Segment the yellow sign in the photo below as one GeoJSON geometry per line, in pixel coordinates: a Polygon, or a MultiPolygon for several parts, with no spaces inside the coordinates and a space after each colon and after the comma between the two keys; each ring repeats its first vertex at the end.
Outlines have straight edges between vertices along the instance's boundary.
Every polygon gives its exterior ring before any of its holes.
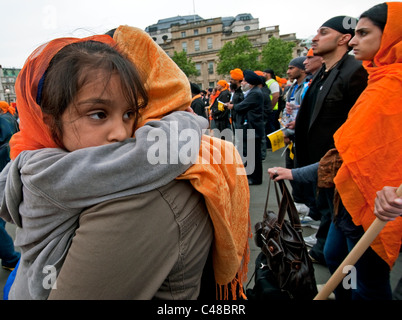
{"type": "Polygon", "coordinates": [[[224,104],[222,102],[218,101],[218,110],[220,111],[224,111],[224,104]]]}
{"type": "Polygon", "coordinates": [[[289,155],[290,159],[292,160],[294,159],[293,146],[293,142],[292,140],[288,146],[290,152],[289,155]]]}
{"type": "Polygon", "coordinates": [[[282,130],[278,130],[268,135],[267,136],[271,142],[272,152],[274,152],[284,147],[285,147],[284,136],[283,132],[282,130]]]}

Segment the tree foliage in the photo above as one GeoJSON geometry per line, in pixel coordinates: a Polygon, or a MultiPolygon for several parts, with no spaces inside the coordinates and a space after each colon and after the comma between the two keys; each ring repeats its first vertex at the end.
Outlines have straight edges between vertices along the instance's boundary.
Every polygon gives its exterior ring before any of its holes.
{"type": "Polygon", "coordinates": [[[261,57],[261,64],[264,66],[263,69],[269,68],[273,69],[275,73],[279,76],[284,77],[288,68],[288,64],[292,59],[292,53],[296,43],[285,41],[281,39],[275,37],[271,37],[268,43],[262,48],[261,57]]]}
{"type": "Polygon", "coordinates": [[[227,42],[218,53],[219,60],[217,66],[217,73],[221,75],[228,74],[235,68],[256,70],[259,65],[258,59],[259,53],[258,49],[254,48],[252,44],[246,35],[237,38],[234,42],[227,42]]]}
{"type": "Polygon", "coordinates": [[[275,37],[271,37],[268,43],[264,46],[260,52],[255,48],[253,46],[246,34],[236,39],[234,42],[227,42],[218,53],[219,60],[217,67],[217,73],[221,75],[229,74],[231,69],[232,70],[236,68],[255,70],[263,70],[269,68],[273,69],[278,76],[284,77],[288,68],[288,64],[292,58],[292,54],[295,43],[285,41],[275,37]]]}
{"type": "Polygon", "coordinates": [[[198,72],[195,66],[195,64],[191,59],[190,57],[187,57],[187,53],[184,51],[179,52],[175,51],[173,56],[172,59],[178,66],[186,75],[188,77],[192,76],[193,75],[198,75],[198,72]]]}

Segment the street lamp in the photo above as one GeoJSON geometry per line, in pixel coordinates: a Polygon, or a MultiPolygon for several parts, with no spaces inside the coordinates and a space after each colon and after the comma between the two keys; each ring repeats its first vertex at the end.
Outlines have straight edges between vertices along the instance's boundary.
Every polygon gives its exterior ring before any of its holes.
{"type": "Polygon", "coordinates": [[[10,104],[10,96],[11,90],[7,88],[6,90],[5,88],[5,92],[7,96],[7,103],[10,104]]]}

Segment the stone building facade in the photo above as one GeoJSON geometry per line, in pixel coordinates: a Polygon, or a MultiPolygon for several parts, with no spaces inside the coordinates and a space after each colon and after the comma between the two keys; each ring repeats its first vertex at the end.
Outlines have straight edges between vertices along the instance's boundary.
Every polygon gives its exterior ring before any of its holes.
{"type": "Polygon", "coordinates": [[[301,55],[304,50],[300,45],[300,40],[296,39],[295,33],[284,35],[279,35],[279,26],[274,26],[259,28],[259,19],[247,13],[243,13],[233,17],[222,17],[207,19],[202,19],[199,15],[181,16],[159,20],[157,24],[149,26],[145,29],[150,35],[164,50],[169,56],[173,56],[174,52],[186,51],[188,56],[195,63],[196,67],[199,72],[198,76],[193,77],[190,79],[204,89],[214,87],[222,77],[216,73],[219,50],[223,47],[226,42],[233,41],[239,36],[247,35],[253,46],[261,50],[271,37],[277,37],[287,41],[292,41],[296,43],[293,53],[294,57],[301,55]]]}

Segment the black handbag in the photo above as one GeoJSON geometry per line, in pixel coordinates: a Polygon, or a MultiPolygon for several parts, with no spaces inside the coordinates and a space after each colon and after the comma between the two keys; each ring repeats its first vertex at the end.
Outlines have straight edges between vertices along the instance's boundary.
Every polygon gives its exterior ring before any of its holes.
{"type": "Polygon", "coordinates": [[[308,255],[307,248],[304,242],[299,216],[294,204],[293,199],[284,181],[275,182],[275,191],[279,207],[278,215],[267,209],[271,182],[269,184],[267,197],[263,216],[263,220],[255,225],[255,241],[257,246],[261,248],[262,252],[266,258],[266,265],[269,270],[269,285],[279,288],[282,292],[286,292],[291,299],[297,299],[312,300],[317,293],[317,289],[312,261],[308,255]],[[282,198],[279,202],[279,194],[277,184],[282,192],[282,198]],[[286,213],[288,213],[289,220],[285,220],[286,213]]]}

